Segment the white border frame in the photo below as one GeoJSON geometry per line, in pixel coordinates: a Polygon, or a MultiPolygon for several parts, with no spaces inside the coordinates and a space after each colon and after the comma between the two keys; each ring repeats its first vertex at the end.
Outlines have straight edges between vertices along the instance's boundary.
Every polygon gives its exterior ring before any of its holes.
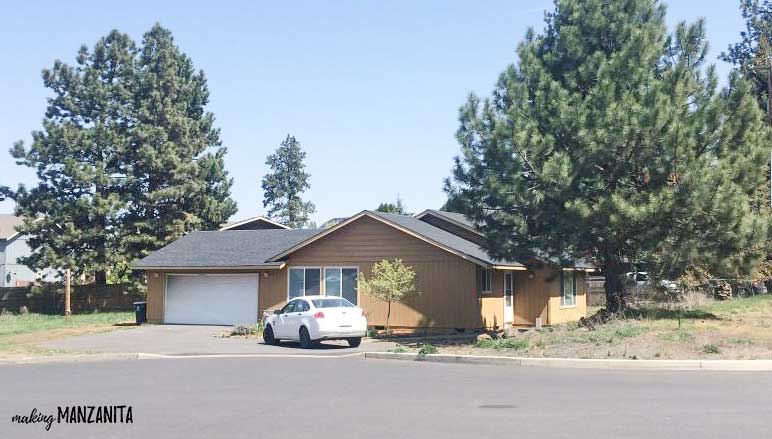
{"type": "Polygon", "coordinates": [[[577,298],[578,294],[577,287],[577,275],[576,277],[577,270],[561,270],[560,283],[560,309],[569,309],[577,307],[577,298]],[[572,294],[573,298],[573,304],[565,304],[564,301],[565,295],[564,290],[565,286],[564,281],[564,276],[568,273],[572,274],[573,284],[573,290],[572,294]]]}
{"type": "Polygon", "coordinates": [[[514,314],[515,302],[515,274],[508,271],[503,273],[503,292],[504,322],[505,326],[508,323],[514,325],[515,313],[514,314]],[[507,276],[511,276],[511,298],[512,302],[510,307],[512,310],[512,319],[509,323],[506,320],[507,313],[506,312],[507,304],[506,306],[507,294],[507,276]]]}

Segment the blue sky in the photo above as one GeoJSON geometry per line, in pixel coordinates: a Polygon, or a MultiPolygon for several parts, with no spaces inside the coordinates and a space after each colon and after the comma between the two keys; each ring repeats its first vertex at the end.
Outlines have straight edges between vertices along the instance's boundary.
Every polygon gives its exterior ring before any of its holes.
{"type": "MultiPolygon", "coordinates": [[[[457,110],[470,92],[488,96],[500,72],[515,59],[514,50],[528,27],[542,28],[544,10],[553,7],[551,1],[434,1],[184,2],[131,0],[126,2],[83,1],[17,2],[0,14],[0,53],[5,61],[0,76],[0,185],[34,184],[34,171],[17,166],[6,152],[16,140],[30,141],[30,131],[40,128],[48,94],[40,78],[40,71],[58,59],[72,63],[80,44],[90,45],[115,27],[137,39],[157,21],[172,31],[179,45],[207,75],[211,94],[209,110],[214,112],[228,151],[226,166],[234,179],[233,196],[240,208],[234,219],[264,213],[260,181],[266,170],[264,160],[290,132],[306,149],[312,188],[305,196],[318,206],[313,218],[320,223],[330,218],[349,215],[400,195],[411,211],[440,207],[445,199],[441,186],[459,149],[453,135],[457,127],[457,110]]],[[[738,37],[743,25],[736,1],[670,0],[668,24],[706,18],[712,57],[723,79],[730,67],[715,57],[738,37]]],[[[0,214],[13,211],[12,202],[0,202],[0,214]]]]}

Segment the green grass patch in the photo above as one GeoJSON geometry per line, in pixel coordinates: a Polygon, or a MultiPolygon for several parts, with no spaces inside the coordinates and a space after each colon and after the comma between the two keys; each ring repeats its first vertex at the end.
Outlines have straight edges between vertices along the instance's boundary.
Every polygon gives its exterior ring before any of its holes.
{"type": "Polygon", "coordinates": [[[753,341],[749,338],[736,337],[732,337],[727,340],[729,343],[737,345],[752,345],[753,341]]]}
{"type": "Polygon", "coordinates": [[[702,346],[702,350],[704,353],[711,354],[719,354],[720,350],[718,346],[713,344],[706,344],[702,346]]]}
{"type": "Polygon", "coordinates": [[[674,330],[660,333],[659,338],[666,341],[675,342],[689,342],[694,340],[694,334],[689,331],[681,329],[676,329],[674,330]]]}
{"type": "Polygon", "coordinates": [[[504,338],[502,339],[491,339],[481,340],[476,343],[476,347],[481,348],[499,350],[523,350],[529,348],[529,340],[522,338],[504,338]]]}
{"type": "Polygon", "coordinates": [[[389,350],[388,352],[397,353],[404,353],[408,352],[408,350],[401,346],[398,346],[394,348],[389,350]]]}
{"type": "Polygon", "coordinates": [[[123,324],[135,322],[135,317],[133,312],[105,312],[99,313],[77,314],[65,319],[65,316],[36,314],[4,315],[0,316],[0,338],[21,334],[30,333],[41,331],[48,331],[65,328],[73,328],[89,326],[112,326],[118,324],[123,324]]]}
{"type": "Polygon", "coordinates": [[[768,315],[772,313],[772,294],[766,294],[743,298],[739,298],[723,301],[715,301],[711,303],[706,307],[706,311],[717,314],[731,314],[735,315],[739,314],[756,313],[768,315]]]}
{"type": "Polygon", "coordinates": [[[437,354],[439,351],[437,347],[428,343],[425,343],[420,346],[420,348],[417,355],[420,355],[437,354]]]}

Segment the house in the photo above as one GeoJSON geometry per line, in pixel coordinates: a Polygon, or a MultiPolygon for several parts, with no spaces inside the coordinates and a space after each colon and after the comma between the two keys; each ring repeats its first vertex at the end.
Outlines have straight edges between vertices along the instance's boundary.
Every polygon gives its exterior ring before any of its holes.
{"type": "Polygon", "coordinates": [[[303,295],[321,294],[344,296],[364,309],[371,326],[385,325],[386,304],[358,292],[356,286],[357,276],[368,276],[374,263],[384,259],[400,258],[415,270],[419,293],[401,303],[392,305],[390,325],[401,328],[474,329],[535,324],[538,318],[546,325],[576,320],[586,314],[586,275],[593,268],[583,262],[562,268],[536,262],[531,264],[492,258],[480,245],[483,236],[462,215],[430,210],[413,216],[364,211],[326,229],[306,230],[277,229],[259,230],[229,230],[192,233],[134,263],[133,268],[145,270],[147,277],[148,320],[152,323],[213,324],[255,323],[265,310],[278,308],[290,298],[303,295]]]}
{"type": "Polygon", "coordinates": [[[226,230],[253,230],[276,229],[290,229],[290,227],[273,221],[263,216],[254,217],[224,225],[219,230],[223,231],[226,230]]]}
{"type": "Polygon", "coordinates": [[[0,287],[7,287],[26,286],[39,280],[52,281],[56,281],[56,273],[50,269],[44,270],[38,273],[34,271],[25,265],[19,263],[19,259],[31,255],[31,250],[27,243],[28,236],[21,234],[16,231],[16,227],[22,224],[23,218],[8,214],[0,214],[0,287]]]}

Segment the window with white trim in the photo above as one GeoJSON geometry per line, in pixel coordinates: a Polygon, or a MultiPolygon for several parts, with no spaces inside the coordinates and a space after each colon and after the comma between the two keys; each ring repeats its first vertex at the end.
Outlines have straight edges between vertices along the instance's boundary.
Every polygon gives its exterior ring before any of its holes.
{"type": "Polygon", "coordinates": [[[288,298],[310,295],[320,295],[321,268],[306,267],[299,268],[289,268],[288,298]]]}
{"type": "Polygon", "coordinates": [[[477,282],[478,292],[481,294],[491,294],[492,275],[492,271],[481,267],[477,267],[477,282]]]}
{"type": "Polygon", "coordinates": [[[357,284],[358,268],[330,267],[324,267],[324,273],[325,295],[342,297],[354,304],[357,304],[357,284]]]}
{"type": "Polygon", "coordinates": [[[561,271],[561,306],[566,307],[571,307],[576,306],[576,271],[561,271]]]}

